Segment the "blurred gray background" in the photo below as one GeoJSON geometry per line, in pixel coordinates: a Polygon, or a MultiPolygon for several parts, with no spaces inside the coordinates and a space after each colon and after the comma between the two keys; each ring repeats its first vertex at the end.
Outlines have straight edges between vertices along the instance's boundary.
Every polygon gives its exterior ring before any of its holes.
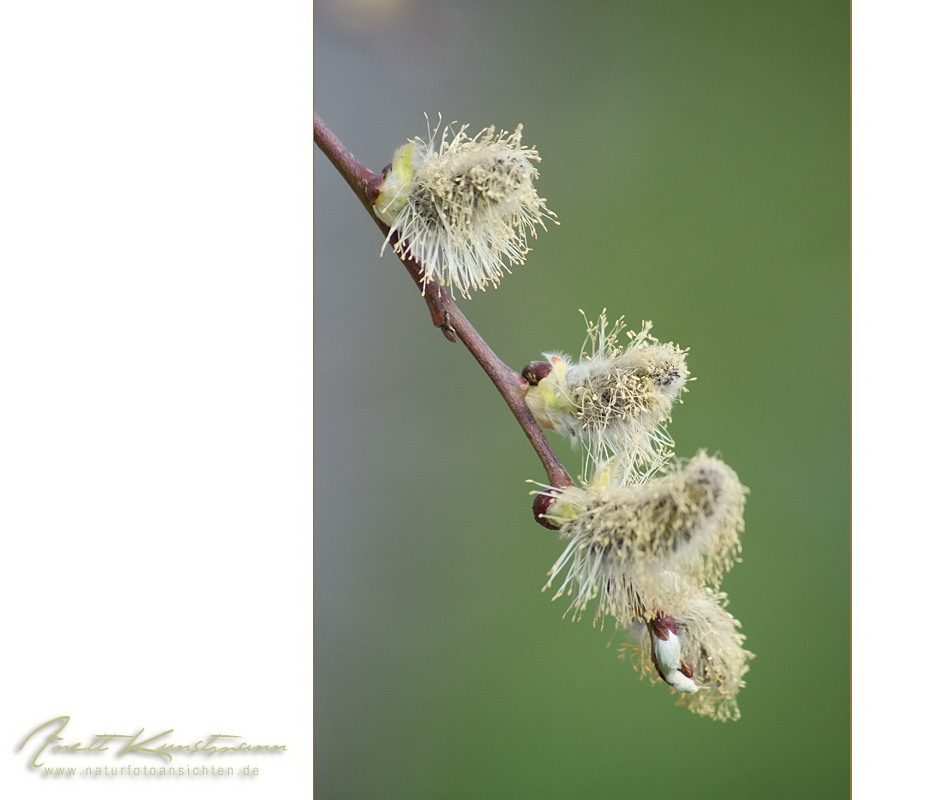
{"type": "MultiPolygon", "coordinates": [[[[847,797],[849,788],[849,5],[844,2],[439,2],[420,0],[317,0],[315,109],[349,149],[377,171],[405,139],[426,133],[424,113],[481,126],[524,127],[524,141],[541,152],[539,190],[563,224],[540,236],[526,262],[494,290],[459,304],[494,350],[515,370],[552,348],[576,354],[585,335],[579,310],[654,322],[655,335],[691,348],[692,383],[669,428],[683,457],[703,448],[719,453],[749,487],[743,560],[723,582],[756,657],[739,698],[742,720],[725,724],[692,715],[616,657],[622,634],[561,618],[567,603],[539,591],[563,544],[531,519],[528,479],[544,480],[540,464],[498,395],[464,348],[441,338],[403,267],[390,252],[379,258],[382,236],[332,167],[315,150],[316,602],[316,789],[325,798],[555,798],[677,796],[799,798],[847,797]]],[[[581,463],[562,440],[552,440],[575,475],[581,463]]]]}

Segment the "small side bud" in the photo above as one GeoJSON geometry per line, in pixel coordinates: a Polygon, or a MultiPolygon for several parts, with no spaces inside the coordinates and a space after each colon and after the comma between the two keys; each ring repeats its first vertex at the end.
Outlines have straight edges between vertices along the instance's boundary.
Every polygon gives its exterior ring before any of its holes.
{"type": "Polygon", "coordinates": [[[521,374],[531,386],[536,386],[551,373],[553,366],[549,361],[533,361],[524,367],[521,374]]]}
{"type": "Polygon", "coordinates": [[[547,516],[551,506],[555,500],[555,496],[551,493],[545,493],[536,495],[533,505],[533,512],[535,520],[544,527],[553,530],[557,530],[561,527],[547,516]]]}

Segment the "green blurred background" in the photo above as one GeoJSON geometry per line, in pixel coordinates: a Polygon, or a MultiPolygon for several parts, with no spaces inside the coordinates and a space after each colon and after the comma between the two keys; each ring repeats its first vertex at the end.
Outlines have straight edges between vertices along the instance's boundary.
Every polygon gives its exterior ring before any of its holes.
{"type": "MultiPolygon", "coordinates": [[[[382,237],[335,171],[315,152],[316,222],[316,790],[319,798],[579,798],[594,797],[833,798],[849,793],[849,4],[838,0],[794,2],[442,2],[317,0],[315,109],[356,156],[378,171],[406,138],[425,134],[424,112],[480,127],[525,125],[525,142],[542,153],[540,191],[563,224],[540,237],[526,263],[495,290],[460,304],[487,341],[515,370],[552,348],[576,354],[585,335],[579,310],[654,322],[655,335],[691,348],[692,384],[670,427],[682,457],[703,448],[720,453],[749,487],[743,560],[723,583],[755,657],[739,698],[742,719],[725,724],[694,716],[616,657],[622,634],[562,619],[566,603],[539,591],[563,544],[531,519],[528,479],[545,479],[539,463],[494,389],[465,350],[439,336],[407,275],[391,253],[379,258],[382,237]]],[[[581,464],[562,440],[553,440],[574,474],[581,464]]]]}

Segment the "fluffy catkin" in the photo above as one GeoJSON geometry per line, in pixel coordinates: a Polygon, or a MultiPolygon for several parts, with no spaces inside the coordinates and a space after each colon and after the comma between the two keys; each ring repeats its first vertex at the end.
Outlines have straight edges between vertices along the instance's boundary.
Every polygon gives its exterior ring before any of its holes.
{"type": "Polygon", "coordinates": [[[576,593],[568,610],[577,618],[591,600],[598,602],[594,620],[609,613],[622,625],[637,617],[649,619],[680,605],[691,586],[706,584],[716,588],[739,552],[746,490],[732,469],[719,460],[701,451],[682,468],[634,486],[615,485],[608,478],[585,488],[573,487],[548,493],[553,498],[546,517],[569,543],[551,571],[548,586],[562,570],[566,575],[556,597],[568,589],[576,593]]]}
{"type": "Polygon", "coordinates": [[[584,442],[590,461],[602,461],[612,454],[623,461],[625,469],[642,474],[661,464],[672,444],[664,426],[689,377],[686,361],[686,351],[671,343],[662,343],[648,334],[652,323],[646,322],[638,334],[627,333],[626,342],[619,340],[625,326],[622,318],[609,328],[603,311],[599,318],[588,325],[586,345],[578,362],[561,353],[544,353],[550,368],[545,376],[527,389],[526,402],[540,424],[570,437],[573,443],[584,442]]]}
{"type": "Polygon", "coordinates": [[[512,264],[524,264],[528,236],[536,238],[536,226],[546,229],[544,220],[556,216],[548,210],[533,185],[539,174],[533,162],[541,161],[536,149],[521,146],[522,125],[510,133],[488,128],[469,138],[464,124],[450,140],[451,130],[446,127],[437,143],[435,129],[427,141],[417,138],[397,150],[375,205],[377,215],[390,226],[389,238],[398,254],[412,256],[423,266],[426,278],[435,280],[466,297],[473,291],[497,284],[512,264]]]}

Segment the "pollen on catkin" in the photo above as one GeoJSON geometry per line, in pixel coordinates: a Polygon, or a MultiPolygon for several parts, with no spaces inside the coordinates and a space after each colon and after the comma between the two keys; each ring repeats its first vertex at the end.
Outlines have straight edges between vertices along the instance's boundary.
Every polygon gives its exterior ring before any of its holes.
{"type": "Polygon", "coordinates": [[[590,601],[597,603],[593,621],[610,614],[623,626],[635,618],[648,619],[682,605],[684,598],[697,584],[718,587],[724,573],[733,565],[739,553],[746,491],[733,470],[721,461],[701,451],[683,467],[635,485],[616,484],[609,468],[601,468],[587,486],[552,491],[546,518],[569,543],[549,573],[548,587],[562,571],[565,576],[555,598],[566,592],[575,594],[568,609],[577,619],[590,601]]]}
{"type": "Polygon", "coordinates": [[[512,133],[489,127],[470,138],[465,124],[456,132],[448,125],[437,139],[438,124],[426,141],[418,137],[397,149],[375,205],[376,214],[390,226],[389,239],[398,255],[414,257],[423,267],[426,279],[434,280],[467,298],[474,291],[497,285],[512,264],[524,264],[528,235],[536,239],[538,226],[546,230],[545,220],[557,221],[536,190],[538,151],[521,145],[522,129],[520,123],[512,133]]]}
{"type": "MultiPolygon", "coordinates": [[[[681,694],[681,702],[692,712],[724,721],[739,719],[740,714],[736,698],[739,690],[745,686],[743,678],[749,668],[748,663],[755,655],[744,648],[745,636],[739,632],[740,624],[724,607],[727,600],[726,595],[704,587],[694,590],[678,608],[670,609],[670,616],[674,618],[678,633],[678,655],[686,666],[690,680],[697,688],[681,694]]],[[[652,675],[656,664],[651,659],[651,649],[654,645],[650,624],[635,619],[628,627],[632,645],[639,654],[638,666],[645,675],[652,675]]]]}
{"type": "Polygon", "coordinates": [[[528,365],[523,373],[530,383],[525,400],[539,424],[568,436],[574,444],[583,442],[590,460],[601,461],[612,453],[627,462],[627,468],[641,473],[663,463],[673,443],[664,426],[689,377],[686,361],[686,351],[671,343],[663,343],[648,334],[652,323],[644,322],[639,333],[626,332],[625,340],[620,338],[625,326],[622,317],[609,327],[605,311],[594,322],[587,321],[587,337],[578,363],[559,353],[544,353],[546,361],[528,365]],[[534,381],[530,375],[543,375],[534,381]],[[539,370],[536,365],[549,365],[539,370]]]}

